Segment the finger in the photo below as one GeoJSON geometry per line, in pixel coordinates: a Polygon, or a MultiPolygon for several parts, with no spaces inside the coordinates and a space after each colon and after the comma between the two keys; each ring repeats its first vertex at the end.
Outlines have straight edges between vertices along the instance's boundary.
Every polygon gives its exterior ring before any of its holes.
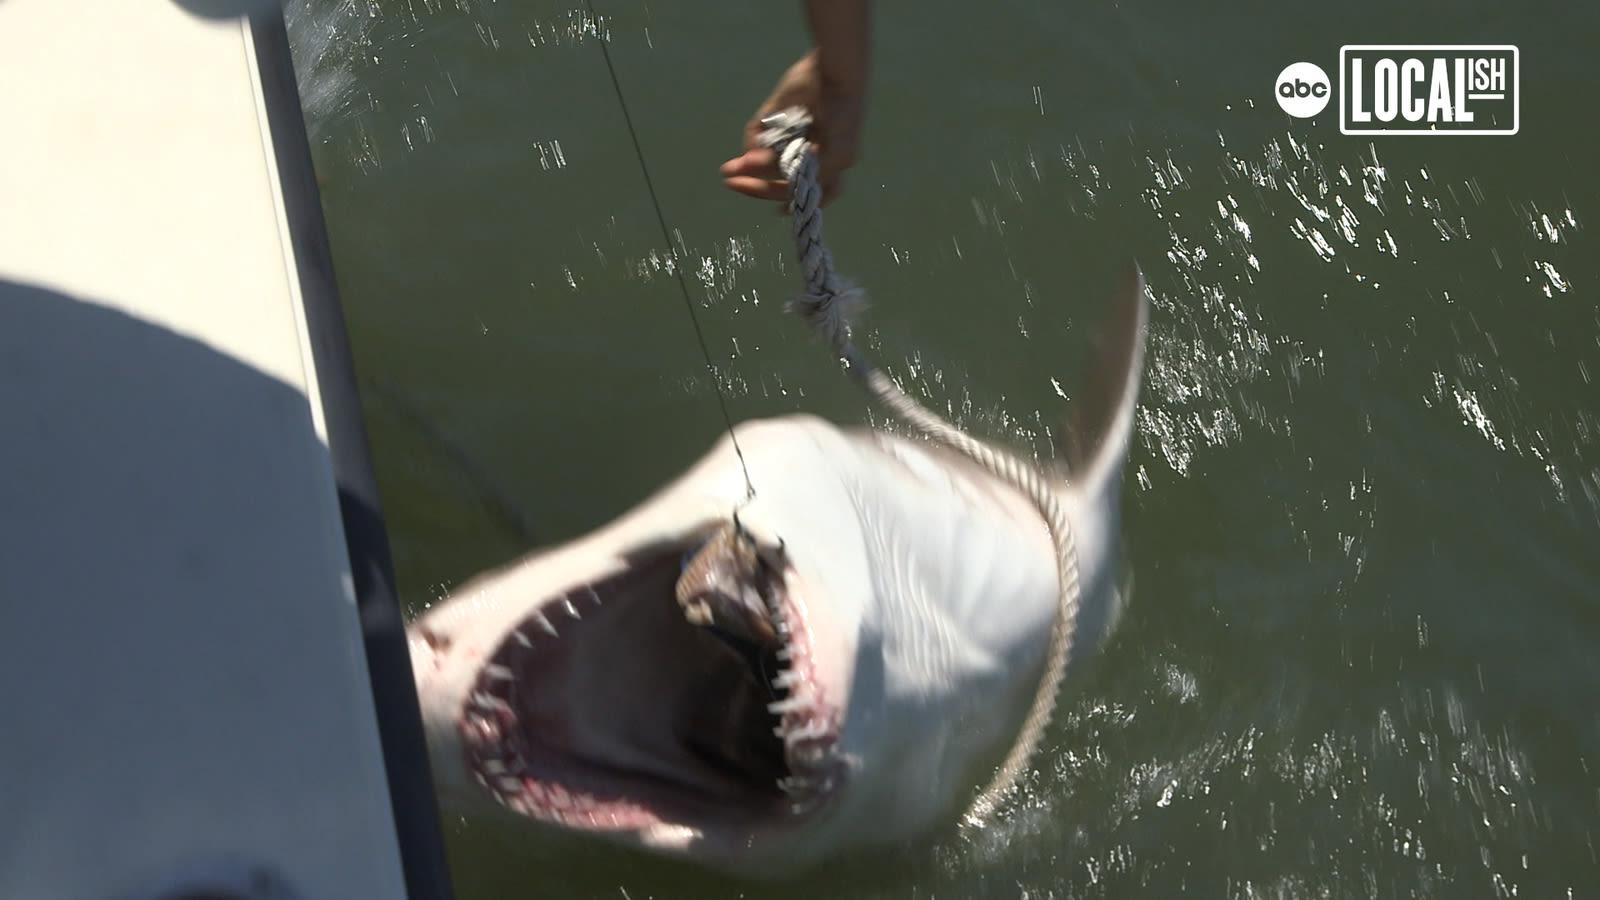
{"type": "Polygon", "coordinates": [[[769,113],[763,109],[758,111],[746,124],[743,135],[743,148],[747,151],[761,149],[760,136],[765,128],[762,122],[763,117],[769,113]]]}
{"type": "Polygon", "coordinates": [[[724,177],[745,176],[768,179],[778,179],[780,175],[776,153],[769,148],[759,148],[747,152],[722,164],[719,170],[724,177]]]}
{"type": "Polygon", "coordinates": [[[730,189],[742,194],[764,200],[781,201],[789,198],[788,182],[744,176],[733,176],[723,178],[724,185],[730,189]]]}

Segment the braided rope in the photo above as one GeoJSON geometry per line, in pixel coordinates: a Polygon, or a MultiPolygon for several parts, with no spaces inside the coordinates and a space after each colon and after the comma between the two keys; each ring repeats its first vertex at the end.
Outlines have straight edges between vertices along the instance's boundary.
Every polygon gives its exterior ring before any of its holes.
{"type": "Polygon", "coordinates": [[[805,320],[843,360],[848,370],[875,400],[918,433],[965,456],[1030,499],[1044,518],[1057,550],[1059,604],[1038,689],[1015,742],[988,785],[974,799],[961,820],[965,826],[981,826],[1020,777],[1050,721],[1073,646],[1080,591],[1077,552],[1070,525],[1054,492],[1034,467],[1005,452],[974,439],[917,402],[857,350],[851,339],[851,324],[864,299],[860,289],[839,279],[833,271],[832,258],[822,239],[821,188],[817,180],[818,164],[812,144],[804,137],[812,119],[805,110],[793,106],[764,118],[760,142],[778,151],[779,166],[790,186],[794,237],[807,292],[789,303],[788,309],[805,320]]]}

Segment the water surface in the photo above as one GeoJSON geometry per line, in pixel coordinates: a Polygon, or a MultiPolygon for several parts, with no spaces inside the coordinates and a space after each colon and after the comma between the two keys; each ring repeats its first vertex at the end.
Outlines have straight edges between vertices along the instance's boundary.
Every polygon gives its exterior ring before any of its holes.
{"type": "MultiPolygon", "coordinates": [[[[826,224],[838,265],[870,290],[869,342],[913,391],[975,433],[1040,453],[1070,408],[1086,347],[1122,261],[1139,259],[1155,296],[1146,384],[1126,483],[1125,536],[1137,591],[1118,634],[1074,685],[1018,800],[975,841],[952,836],[766,888],[604,847],[510,844],[471,822],[448,822],[461,897],[1163,897],[1583,897],[1600,881],[1600,407],[1596,245],[1588,230],[1599,201],[1592,54],[1600,17],[1589,5],[1414,4],[1278,5],[1231,13],[1168,0],[1102,3],[882,3],[865,155],[826,224]],[[1523,50],[1522,132],[1513,138],[1344,138],[1330,118],[1291,120],[1271,100],[1275,73],[1297,59],[1334,67],[1340,43],[1517,43],[1523,50]]],[[[848,423],[868,420],[868,404],[780,306],[797,282],[783,221],[764,206],[721,190],[714,169],[735,150],[743,118],[805,44],[797,6],[606,0],[600,18],[556,2],[313,0],[295,30],[325,200],[405,603],[415,611],[478,570],[601,524],[643,497],[710,446],[724,425],[672,268],[682,265],[734,418],[808,411],[848,423]],[[661,237],[597,42],[607,39],[677,246],[661,237]],[[483,494],[485,477],[530,520],[519,529],[483,494]]]]}

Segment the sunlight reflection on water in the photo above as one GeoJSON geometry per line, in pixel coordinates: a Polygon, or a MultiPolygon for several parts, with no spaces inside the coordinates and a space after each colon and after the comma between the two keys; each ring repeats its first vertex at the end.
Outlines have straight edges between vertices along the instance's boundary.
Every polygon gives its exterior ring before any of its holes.
{"type": "MultiPolygon", "coordinates": [[[[1103,298],[1075,284],[1116,256],[1143,263],[1155,304],[1125,512],[1136,594],[1123,630],[1065,704],[1034,770],[1001,820],[977,835],[763,892],[779,896],[978,896],[1225,895],[1229,897],[1559,895],[1589,883],[1595,864],[1594,598],[1600,591],[1590,552],[1600,530],[1600,410],[1593,401],[1600,342],[1592,242],[1593,169],[1570,169],[1570,186],[1535,177],[1550,158],[1531,149],[1513,165],[1486,163],[1463,147],[1354,141],[1274,120],[1237,97],[1203,129],[1181,116],[1087,139],[1062,114],[1076,99],[1027,70],[994,72],[970,62],[937,84],[967,133],[930,152],[924,127],[875,132],[873,152],[891,160],[837,207],[836,258],[879,299],[864,319],[863,344],[915,395],[972,430],[1045,456],[1082,381],[1072,355],[1093,336],[1103,298]]],[[[366,249],[336,242],[357,343],[453,415],[510,468],[529,468],[527,497],[586,507],[586,492],[551,488],[525,454],[536,448],[573,483],[603,489],[606,460],[581,468],[592,447],[675,441],[703,447],[714,429],[679,437],[677,417],[721,387],[741,417],[801,409],[876,422],[815,346],[778,313],[795,279],[783,223],[669,204],[675,246],[664,247],[634,186],[610,187],[629,157],[584,133],[615,126],[613,114],[515,124],[458,114],[469,100],[497,112],[579,90],[542,67],[598,36],[662,55],[701,31],[626,7],[600,23],[573,9],[508,10],[505,4],[327,2],[332,39],[303,46],[306,105],[335,183],[329,221],[363,236],[421,217],[427,226],[366,249]],[[681,265],[708,336],[712,373],[691,347],[674,283],[681,265]],[[594,384],[563,403],[527,396],[526,380],[572,378],[594,384]],[[621,395],[641,398],[613,423],[603,411],[621,395]],[[419,207],[395,210],[387,198],[412,187],[419,207]],[[618,347],[585,343],[601,327],[618,347]]],[[[598,853],[575,877],[574,896],[732,896],[747,887],[598,853]]],[[[678,121],[717,77],[633,58],[683,103],[657,115],[655,153],[709,185],[716,155],[700,146],[675,158],[678,121]]],[[[469,896],[501,896],[539,873],[466,831],[469,896]]],[[[449,584],[466,552],[429,554],[440,537],[419,527],[393,534],[419,585],[449,584]]],[[[919,123],[942,109],[884,107],[884,120],[919,123]]],[[[1142,69],[1119,102],[1138,108],[1155,77],[1142,69]]],[[[610,104],[597,80],[577,109],[610,104]]]]}

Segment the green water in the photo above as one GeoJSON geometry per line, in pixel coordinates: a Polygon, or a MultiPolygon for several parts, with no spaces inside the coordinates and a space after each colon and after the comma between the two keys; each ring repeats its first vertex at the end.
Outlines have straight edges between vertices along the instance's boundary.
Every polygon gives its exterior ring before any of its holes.
{"type": "MultiPolygon", "coordinates": [[[[516,844],[451,818],[451,862],[463,898],[546,897],[1464,897],[1600,896],[1600,319],[1592,217],[1600,208],[1593,58],[1600,18],[1592,5],[1275,4],[1227,13],[1169,0],[1097,4],[901,2],[880,5],[877,66],[863,159],[826,224],[838,265],[870,290],[873,351],[916,392],[986,437],[1041,450],[1080,381],[1083,353],[1122,261],[1138,258],[1155,296],[1146,384],[1127,476],[1124,533],[1137,589],[1120,631],[1070,692],[1019,799],[975,841],[952,835],[762,888],[606,847],[516,844]],[[1333,118],[1289,119],[1270,95],[1278,70],[1300,59],[1334,70],[1340,43],[1515,43],[1522,49],[1522,127],[1517,137],[1342,137],[1333,118]]],[[[443,434],[527,512],[539,543],[571,538],[628,508],[710,446],[723,424],[596,40],[606,34],[735,419],[805,410],[852,423],[869,415],[863,399],[780,306],[797,281],[780,217],[716,183],[748,112],[806,43],[794,4],[602,2],[603,27],[559,3],[317,0],[296,31],[316,154],[404,598],[413,611],[473,573],[527,549],[436,435],[443,434]]]]}

